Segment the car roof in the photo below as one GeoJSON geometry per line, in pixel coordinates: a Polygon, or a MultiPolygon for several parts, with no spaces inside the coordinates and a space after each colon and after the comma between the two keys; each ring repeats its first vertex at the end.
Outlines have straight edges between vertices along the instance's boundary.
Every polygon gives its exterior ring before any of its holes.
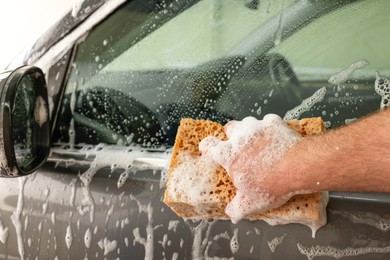
{"type": "Polygon", "coordinates": [[[86,0],[82,2],[81,6],[76,9],[75,7],[71,10],[70,10],[62,17],[56,22],[52,25],[30,46],[20,53],[17,57],[13,59],[7,67],[7,69],[11,69],[30,63],[28,62],[32,57],[35,60],[40,58],[47,50],[59,41],[73,30],[86,19],[101,6],[104,4],[105,0],[86,0]]]}

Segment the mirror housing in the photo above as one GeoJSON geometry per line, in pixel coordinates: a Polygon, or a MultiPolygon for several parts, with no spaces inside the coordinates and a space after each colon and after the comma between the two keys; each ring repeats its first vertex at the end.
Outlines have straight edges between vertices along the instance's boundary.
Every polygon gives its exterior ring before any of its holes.
{"type": "Polygon", "coordinates": [[[47,88],[45,78],[43,73],[38,67],[24,66],[10,72],[5,72],[0,74],[0,177],[11,177],[24,176],[33,172],[44,164],[49,154],[50,146],[50,126],[47,88]]]}

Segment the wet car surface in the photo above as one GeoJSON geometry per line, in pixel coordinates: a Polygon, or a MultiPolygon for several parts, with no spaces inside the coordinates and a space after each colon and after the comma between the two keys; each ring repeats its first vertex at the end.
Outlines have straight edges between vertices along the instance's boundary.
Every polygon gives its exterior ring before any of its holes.
{"type": "Polygon", "coordinates": [[[330,193],[327,225],[321,228],[313,238],[310,228],[296,224],[270,226],[262,221],[240,221],[237,225],[227,221],[205,220],[201,221],[183,220],[162,203],[167,168],[178,122],[181,117],[209,119],[221,123],[250,116],[261,118],[270,112],[283,116],[303,103],[305,107],[295,117],[321,116],[329,129],[344,125],[379,109],[387,97],[377,93],[378,86],[385,84],[390,75],[386,33],[388,29],[390,4],[385,1],[180,1],[85,1],[80,16],[71,13],[40,39],[24,57],[13,62],[11,67],[23,64],[38,65],[45,72],[51,99],[52,145],[48,162],[37,172],[27,177],[0,180],[1,190],[0,257],[6,259],[288,259],[322,259],[348,257],[355,259],[388,259],[390,255],[390,196],[386,194],[330,193]]]}

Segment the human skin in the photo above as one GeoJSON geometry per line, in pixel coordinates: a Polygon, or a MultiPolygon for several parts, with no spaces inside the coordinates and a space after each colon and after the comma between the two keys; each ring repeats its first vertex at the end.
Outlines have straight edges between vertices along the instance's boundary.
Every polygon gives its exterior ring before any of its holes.
{"type": "Polygon", "coordinates": [[[291,142],[289,140],[296,138],[292,133],[288,132],[288,125],[279,118],[272,118],[272,123],[264,127],[259,122],[260,127],[248,134],[245,128],[251,127],[243,122],[247,120],[230,122],[224,127],[229,139],[242,140],[238,142],[222,141],[209,137],[202,141],[199,147],[202,154],[210,157],[223,166],[231,177],[233,182],[237,189],[237,196],[227,205],[226,212],[235,223],[246,215],[271,209],[283,205],[292,195],[323,191],[390,192],[390,157],[388,150],[390,146],[390,110],[384,110],[371,115],[346,126],[315,136],[307,137],[291,142]]]}
{"type": "MultiPolygon", "coordinates": [[[[390,110],[385,110],[373,114],[344,127],[329,131],[324,134],[317,136],[304,138],[285,153],[279,163],[278,171],[286,173],[286,190],[292,191],[297,190],[363,192],[390,192],[390,158],[389,154],[390,142],[390,110]]],[[[283,189],[278,192],[285,193],[283,189]]]]}

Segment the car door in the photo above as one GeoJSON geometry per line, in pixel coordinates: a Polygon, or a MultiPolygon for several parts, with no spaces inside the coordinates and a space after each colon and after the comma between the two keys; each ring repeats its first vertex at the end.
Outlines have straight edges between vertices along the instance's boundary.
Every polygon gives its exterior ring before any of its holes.
{"type": "Polygon", "coordinates": [[[340,126],[380,108],[382,97],[374,92],[377,74],[385,78],[390,64],[384,46],[388,37],[380,33],[387,30],[389,4],[385,1],[211,1],[134,1],[126,2],[97,26],[76,40],[75,46],[66,57],[70,60],[62,92],[54,92],[61,100],[54,120],[51,155],[45,167],[30,177],[17,180],[4,180],[0,228],[0,249],[5,258],[76,259],[309,259],[322,256],[337,258],[351,256],[361,259],[388,259],[390,250],[390,198],[388,194],[332,193],[328,209],[328,223],[318,231],[314,239],[310,228],[297,224],[270,226],[262,221],[240,221],[237,225],[227,221],[205,220],[183,220],[162,203],[162,199],[171,150],[180,118],[208,119],[222,123],[252,115],[260,119],[269,112],[283,116],[303,103],[304,107],[295,117],[321,116],[330,128],[340,126]],[[347,70],[345,81],[329,81],[330,77],[347,70]],[[364,59],[370,63],[362,67],[355,63],[364,59]]]}

